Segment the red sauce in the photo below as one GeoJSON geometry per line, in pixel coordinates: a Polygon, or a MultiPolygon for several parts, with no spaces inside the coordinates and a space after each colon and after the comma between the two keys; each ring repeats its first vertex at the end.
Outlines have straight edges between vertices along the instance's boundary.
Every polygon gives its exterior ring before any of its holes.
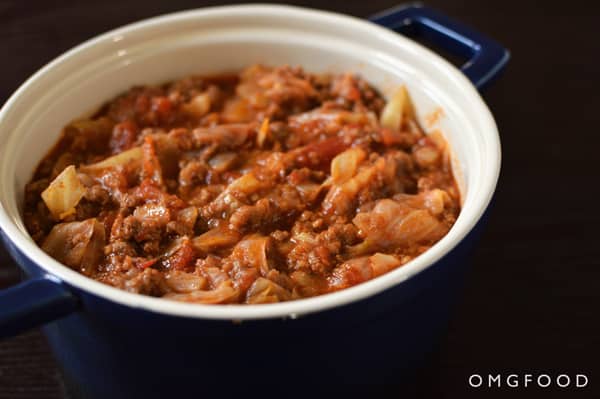
{"type": "Polygon", "coordinates": [[[94,117],[67,125],[58,143],[41,162],[25,192],[25,220],[30,234],[50,256],[96,280],[132,292],[198,303],[264,303],[291,300],[340,290],[376,277],[401,266],[428,249],[449,231],[460,211],[459,195],[442,141],[429,139],[408,112],[395,127],[379,121],[386,101],[361,78],[350,74],[320,76],[287,66],[273,68],[256,65],[236,75],[192,76],[157,87],[136,87],[107,103],[94,117]]]}

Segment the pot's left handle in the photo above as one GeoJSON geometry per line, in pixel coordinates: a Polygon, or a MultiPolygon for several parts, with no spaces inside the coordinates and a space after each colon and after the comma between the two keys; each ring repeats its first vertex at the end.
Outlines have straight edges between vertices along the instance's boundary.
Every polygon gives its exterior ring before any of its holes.
{"type": "Polygon", "coordinates": [[[25,281],[13,287],[0,291],[0,338],[10,337],[31,328],[63,317],[77,310],[79,306],[79,301],[61,282],[51,277],[44,277],[25,281]]]}

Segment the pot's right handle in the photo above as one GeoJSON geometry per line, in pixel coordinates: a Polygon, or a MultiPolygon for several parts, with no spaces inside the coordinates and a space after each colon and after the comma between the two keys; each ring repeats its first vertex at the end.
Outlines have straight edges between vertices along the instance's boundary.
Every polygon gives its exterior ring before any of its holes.
{"type": "Polygon", "coordinates": [[[410,28],[414,33],[430,41],[441,48],[457,56],[464,57],[468,61],[460,68],[464,73],[478,89],[482,89],[496,77],[504,68],[510,57],[509,51],[498,43],[484,35],[431,9],[418,4],[410,4],[397,7],[384,11],[370,17],[370,21],[396,31],[405,31],[410,28]]]}
{"type": "Polygon", "coordinates": [[[79,300],[60,282],[52,277],[49,276],[27,280],[17,285],[4,290],[0,290],[0,338],[10,337],[33,327],[38,326],[65,316],[78,310],[79,300]]]}

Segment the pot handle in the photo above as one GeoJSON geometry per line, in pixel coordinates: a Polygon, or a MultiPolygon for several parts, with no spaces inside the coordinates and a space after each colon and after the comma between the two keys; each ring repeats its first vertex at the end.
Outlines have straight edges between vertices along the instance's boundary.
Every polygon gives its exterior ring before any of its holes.
{"type": "Polygon", "coordinates": [[[420,4],[403,5],[386,10],[369,17],[370,21],[401,33],[407,33],[419,36],[427,40],[452,54],[466,59],[468,61],[461,67],[462,71],[478,89],[482,89],[496,77],[504,68],[510,57],[510,52],[498,43],[484,35],[431,9],[420,4]]]}
{"type": "Polygon", "coordinates": [[[77,310],[79,306],[79,300],[59,281],[49,276],[28,280],[0,292],[0,339],[16,335],[21,332],[65,316],[77,310]]]}

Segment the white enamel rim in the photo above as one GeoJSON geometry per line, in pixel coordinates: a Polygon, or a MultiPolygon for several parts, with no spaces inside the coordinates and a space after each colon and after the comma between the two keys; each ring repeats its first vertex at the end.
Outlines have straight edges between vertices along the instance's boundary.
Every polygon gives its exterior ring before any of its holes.
{"type": "Polygon", "coordinates": [[[70,59],[94,52],[94,47],[111,37],[121,36],[147,29],[151,29],[200,16],[259,12],[284,18],[292,13],[307,19],[332,22],[342,30],[359,28],[384,40],[397,42],[430,62],[460,84],[462,90],[471,98],[475,108],[470,112],[476,114],[479,125],[485,127],[481,132],[485,137],[487,167],[480,178],[484,179],[477,193],[477,198],[469,209],[464,208],[456,224],[448,234],[429,250],[404,266],[368,282],[331,294],[288,302],[264,305],[207,305],[183,303],[129,293],[103,284],[88,278],[62,265],[43,252],[15,222],[22,219],[19,214],[9,214],[2,203],[0,207],[0,227],[16,247],[32,261],[47,271],[50,278],[57,278],[77,288],[122,305],[158,313],[185,317],[207,319],[239,320],[275,318],[292,318],[340,306],[364,299],[398,285],[432,265],[455,247],[476,225],[491,201],[499,175],[501,159],[500,142],[496,125],[491,114],[471,82],[457,69],[436,54],[402,36],[358,18],[327,12],[280,5],[246,5],[217,7],[186,11],[153,18],[125,26],[96,37],[70,50],[46,65],[25,82],[10,98],[0,111],[0,130],[7,114],[21,95],[25,92],[39,79],[70,59]]]}

